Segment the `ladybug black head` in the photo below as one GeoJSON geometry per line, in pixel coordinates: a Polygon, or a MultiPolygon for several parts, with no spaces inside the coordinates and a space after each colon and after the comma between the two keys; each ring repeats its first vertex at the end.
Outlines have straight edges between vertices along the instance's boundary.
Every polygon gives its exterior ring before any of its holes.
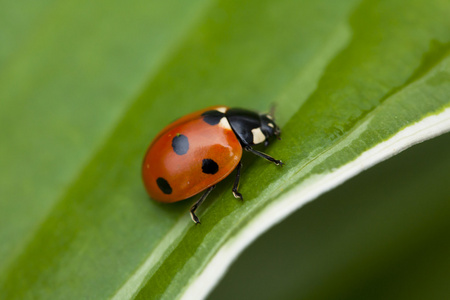
{"type": "Polygon", "coordinates": [[[278,139],[281,132],[280,128],[276,124],[273,119],[273,117],[269,114],[262,114],[261,116],[260,114],[261,125],[261,129],[265,136],[267,137],[276,136],[278,139]]]}
{"type": "Polygon", "coordinates": [[[268,146],[270,136],[279,136],[280,132],[280,128],[275,123],[270,114],[259,114],[255,112],[238,108],[232,108],[226,111],[225,115],[232,129],[242,146],[249,146],[263,143],[268,146]]]}

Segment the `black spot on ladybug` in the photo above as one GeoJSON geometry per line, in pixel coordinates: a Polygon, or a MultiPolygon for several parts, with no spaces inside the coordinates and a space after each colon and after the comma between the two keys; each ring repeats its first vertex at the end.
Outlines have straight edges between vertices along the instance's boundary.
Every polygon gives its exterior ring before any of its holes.
{"type": "Polygon", "coordinates": [[[213,160],[211,159],[203,159],[202,164],[202,172],[206,174],[214,174],[218,172],[219,168],[218,164],[213,160]]]}
{"type": "Polygon", "coordinates": [[[170,194],[172,193],[172,189],[169,183],[164,178],[160,177],[158,178],[157,178],[156,182],[161,191],[165,194],[170,194]]]}
{"type": "Polygon", "coordinates": [[[205,112],[200,116],[202,116],[204,121],[210,125],[217,125],[220,121],[225,115],[225,114],[219,111],[215,110],[212,110],[205,112]]]}
{"type": "Polygon", "coordinates": [[[175,153],[179,155],[183,155],[187,153],[189,149],[189,143],[188,139],[185,135],[179,134],[172,139],[172,147],[175,153]]]}

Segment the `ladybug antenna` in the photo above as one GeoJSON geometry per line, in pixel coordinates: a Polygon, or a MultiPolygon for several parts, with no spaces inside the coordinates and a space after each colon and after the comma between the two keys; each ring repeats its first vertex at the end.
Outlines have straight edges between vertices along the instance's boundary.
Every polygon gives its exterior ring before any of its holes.
{"type": "MultiPolygon", "coordinates": [[[[267,115],[274,121],[275,121],[275,113],[276,105],[274,102],[271,106],[270,111],[267,115]]],[[[278,126],[274,125],[276,126],[275,129],[274,134],[278,140],[281,140],[280,133],[281,135],[281,132],[278,126]]]]}
{"type": "Polygon", "coordinates": [[[275,119],[275,114],[276,104],[273,103],[271,106],[269,113],[269,114],[274,121],[275,119]]]}

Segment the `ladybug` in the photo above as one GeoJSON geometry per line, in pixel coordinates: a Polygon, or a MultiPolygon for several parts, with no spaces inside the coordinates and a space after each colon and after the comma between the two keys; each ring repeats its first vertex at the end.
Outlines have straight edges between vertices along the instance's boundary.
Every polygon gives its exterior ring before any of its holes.
{"type": "Polygon", "coordinates": [[[190,214],[193,221],[199,225],[200,221],[194,213],[218,183],[236,169],[236,175],[232,191],[235,198],[244,199],[238,191],[239,180],[242,166],[241,160],[243,149],[282,167],[282,162],[260,151],[253,149],[253,145],[264,143],[266,147],[269,143],[269,138],[276,136],[279,140],[280,129],[275,123],[271,114],[261,114],[248,110],[223,106],[215,106],[192,113],[177,120],[163,129],[156,137],[150,145],[145,155],[142,167],[142,176],[145,187],[151,198],[160,202],[170,203],[184,200],[204,191],[203,196],[190,208],[190,214]]]}

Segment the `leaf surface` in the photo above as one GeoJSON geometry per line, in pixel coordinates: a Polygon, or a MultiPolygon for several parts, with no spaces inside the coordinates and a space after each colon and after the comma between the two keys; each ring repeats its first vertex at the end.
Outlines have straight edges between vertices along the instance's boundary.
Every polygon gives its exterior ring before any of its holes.
{"type": "MultiPolygon", "coordinates": [[[[238,252],[261,232],[303,204],[355,174],[413,144],[449,130],[450,82],[450,6],[444,1],[352,1],[338,2],[326,0],[303,2],[283,0],[279,1],[197,1],[189,4],[179,1],[155,1],[107,4],[80,2],[47,2],[48,9],[30,8],[28,23],[18,25],[5,34],[12,42],[2,53],[1,98],[5,109],[0,113],[4,139],[11,146],[2,148],[2,157],[12,157],[3,163],[1,213],[0,250],[6,259],[0,270],[0,292],[8,298],[90,298],[143,299],[199,297],[206,294],[238,252]],[[199,211],[202,226],[193,226],[187,212],[194,199],[169,205],[149,201],[141,184],[140,166],[146,146],[166,123],[194,110],[218,103],[266,111],[272,103],[277,103],[277,119],[282,126],[284,140],[274,142],[266,151],[287,164],[280,168],[250,156],[245,156],[240,190],[246,201],[235,201],[230,190],[234,178],[228,178],[218,186],[199,211]]],[[[8,11],[17,12],[18,8],[10,3],[8,11]]]]}

